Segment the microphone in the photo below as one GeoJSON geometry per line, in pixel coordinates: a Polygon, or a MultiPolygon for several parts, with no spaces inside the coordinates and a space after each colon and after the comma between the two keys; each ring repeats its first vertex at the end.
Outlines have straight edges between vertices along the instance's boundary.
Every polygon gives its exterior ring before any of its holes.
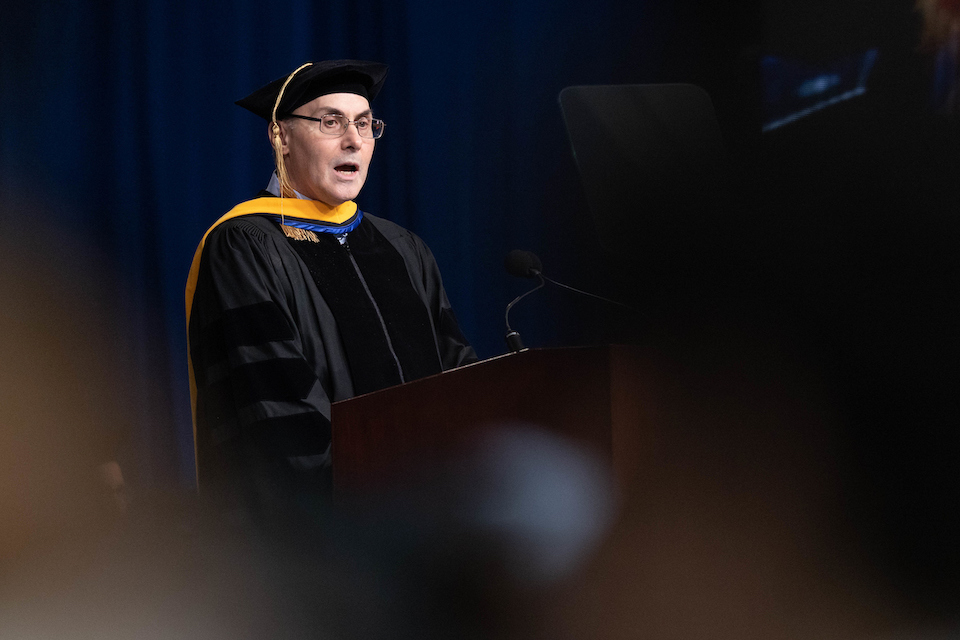
{"type": "Polygon", "coordinates": [[[511,309],[519,300],[544,286],[544,279],[541,274],[542,264],[539,258],[531,252],[520,250],[512,250],[505,258],[504,265],[509,274],[519,277],[539,278],[539,285],[517,297],[506,306],[505,319],[507,332],[505,338],[508,347],[512,352],[517,353],[526,349],[518,332],[510,327],[509,320],[509,313],[511,309]]]}
{"type": "Polygon", "coordinates": [[[533,278],[542,271],[542,263],[538,256],[529,251],[517,250],[513,250],[509,252],[504,261],[504,265],[507,271],[512,275],[519,277],[533,278]]]}
{"type": "Polygon", "coordinates": [[[548,278],[542,274],[542,263],[538,256],[530,251],[518,250],[511,250],[505,258],[504,265],[507,271],[512,275],[519,277],[539,279],[539,285],[514,299],[507,307],[505,316],[506,320],[507,333],[505,337],[509,348],[516,353],[525,349],[520,338],[519,333],[510,327],[508,317],[510,309],[521,299],[544,286],[545,281],[574,292],[601,300],[627,309],[635,313],[639,313],[635,309],[617,301],[584,291],[575,288],[548,278]]]}

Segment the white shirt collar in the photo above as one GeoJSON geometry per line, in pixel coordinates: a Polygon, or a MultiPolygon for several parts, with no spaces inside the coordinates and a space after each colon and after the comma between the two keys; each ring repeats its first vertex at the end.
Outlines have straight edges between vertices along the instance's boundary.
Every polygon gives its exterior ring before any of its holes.
{"type": "MultiPolygon", "coordinates": [[[[281,194],[279,180],[276,172],[272,172],[270,181],[265,189],[273,195],[279,197],[281,194]]],[[[299,199],[309,200],[310,198],[294,190],[295,195],[299,199]]]]}

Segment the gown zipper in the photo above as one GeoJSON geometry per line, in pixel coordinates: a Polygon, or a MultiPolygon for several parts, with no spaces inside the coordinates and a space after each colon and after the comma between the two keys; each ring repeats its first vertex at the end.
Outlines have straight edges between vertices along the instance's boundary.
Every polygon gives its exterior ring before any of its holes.
{"type": "Polygon", "coordinates": [[[395,362],[401,383],[406,382],[400,361],[394,349],[385,321],[368,285],[350,248],[348,239],[345,235],[341,242],[346,251],[352,265],[364,289],[376,312],[378,318],[391,355],[395,362]]]}

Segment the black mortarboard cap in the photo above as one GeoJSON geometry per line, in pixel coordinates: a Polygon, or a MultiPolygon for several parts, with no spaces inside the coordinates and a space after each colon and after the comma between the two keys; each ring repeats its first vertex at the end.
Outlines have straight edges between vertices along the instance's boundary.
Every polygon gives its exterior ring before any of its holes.
{"type": "MultiPolygon", "coordinates": [[[[284,90],[283,97],[277,111],[277,119],[285,117],[298,107],[320,96],[335,93],[353,93],[363,96],[372,102],[378,93],[385,79],[388,67],[380,63],[356,60],[332,60],[314,63],[298,72],[284,90]]],[[[272,120],[273,109],[278,95],[289,75],[287,74],[258,89],[235,103],[268,121],[272,120]]]]}

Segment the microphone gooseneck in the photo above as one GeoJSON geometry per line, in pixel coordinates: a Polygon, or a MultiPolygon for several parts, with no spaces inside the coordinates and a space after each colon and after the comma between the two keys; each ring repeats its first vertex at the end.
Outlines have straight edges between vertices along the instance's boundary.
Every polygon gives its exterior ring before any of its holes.
{"type": "Polygon", "coordinates": [[[617,301],[572,287],[542,275],[542,263],[538,256],[530,251],[518,250],[511,250],[504,260],[505,269],[512,275],[525,278],[536,278],[540,281],[536,287],[522,294],[509,303],[506,309],[505,318],[507,332],[505,338],[511,351],[518,352],[525,349],[518,332],[510,327],[509,320],[509,313],[512,307],[523,298],[544,286],[546,281],[559,287],[615,305],[622,307],[634,313],[639,313],[636,309],[617,301]]]}
{"type": "Polygon", "coordinates": [[[512,307],[523,298],[544,286],[545,282],[541,274],[542,263],[538,257],[531,252],[522,250],[511,250],[504,260],[504,265],[508,273],[517,277],[532,278],[539,278],[539,285],[517,297],[506,306],[505,321],[507,331],[505,338],[508,348],[515,353],[522,351],[526,349],[517,331],[511,328],[509,321],[509,313],[512,307]]]}
{"type": "Polygon", "coordinates": [[[505,322],[507,331],[505,338],[509,349],[515,353],[525,350],[526,348],[523,344],[518,332],[510,327],[509,320],[509,313],[512,307],[523,298],[544,286],[545,282],[538,270],[534,275],[525,277],[536,277],[540,280],[538,285],[517,297],[507,305],[505,313],[505,322]]]}

